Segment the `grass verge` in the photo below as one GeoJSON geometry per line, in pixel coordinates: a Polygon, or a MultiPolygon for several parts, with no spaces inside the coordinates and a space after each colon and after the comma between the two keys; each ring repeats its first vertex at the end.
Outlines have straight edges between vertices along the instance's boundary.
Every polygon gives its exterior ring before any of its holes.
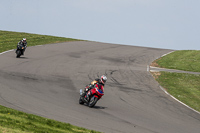
{"type": "Polygon", "coordinates": [[[153,62],[153,64],[157,64],[158,67],[173,69],[188,71],[196,72],[200,72],[200,50],[179,50],[181,51],[176,51],[169,54],[153,62]]]}
{"type": "Polygon", "coordinates": [[[5,132],[20,133],[24,132],[45,133],[85,133],[96,133],[96,131],[86,129],[74,126],[68,123],[59,122],[57,121],[45,118],[31,114],[23,113],[23,112],[1,106],[0,107],[0,132],[5,132]]]}
{"type": "Polygon", "coordinates": [[[183,73],[177,73],[163,72],[158,73],[160,74],[153,73],[154,77],[157,77],[155,78],[159,83],[159,84],[167,90],[167,92],[168,92],[176,98],[194,109],[200,112],[200,75],[187,74],[183,73]]]}
{"type": "MultiPolygon", "coordinates": [[[[97,131],[89,130],[80,127],[74,126],[68,123],[59,122],[57,121],[45,118],[31,114],[29,114],[12,109],[5,107],[0,105],[0,133],[22,133],[26,132],[43,133],[91,133],[97,133],[97,131]]],[[[56,43],[72,41],[81,41],[77,39],[58,37],[50,36],[33,34],[16,32],[4,31],[0,31],[0,53],[11,49],[15,49],[16,47],[18,42],[23,38],[27,38],[28,46],[42,45],[45,44],[56,43]]]]}
{"type": "Polygon", "coordinates": [[[10,50],[12,49],[16,49],[17,44],[22,38],[26,38],[27,40],[28,46],[42,45],[45,44],[56,43],[72,41],[81,41],[77,39],[76,39],[60,37],[51,36],[43,35],[33,34],[17,32],[5,31],[1,31],[0,29],[0,53],[4,51],[10,50]]]}
{"type": "MultiPolygon", "coordinates": [[[[152,73],[154,77],[162,87],[163,87],[173,96],[184,103],[191,107],[200,112],[200,75],[187,74],[183,73],[182,73],[160,72],[158,73],[152,73]]],[[[185,71],[200,72],[200,50],[182,50],[180,51],[176,51],[156,60],[151,64],[153,66],[166,68],[171,69],[183,70],[185,71]]]]}

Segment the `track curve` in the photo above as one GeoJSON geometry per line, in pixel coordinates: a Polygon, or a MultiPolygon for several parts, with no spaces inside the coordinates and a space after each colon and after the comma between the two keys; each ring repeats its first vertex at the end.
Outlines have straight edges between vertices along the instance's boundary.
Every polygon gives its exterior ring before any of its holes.
{"type": "Polygon", "coordinates": [[[122,132],[133,133],[199,133],[200,129],[200,115],[173,100],[160,89],[158,84],[147,70],[147,65],[151,63],[156,58],[173,50],[140,47],[121,45],[81,41],[83,42],[71,42],[32,47],[28,47],[24,57],[17,59],[14,52],[10,52],[0,55],[0,104],[9,107],[19,110],[64,122],[83,127],[103,132],[114,133],[122,132]],[[105,94],[102,99],[98,102],[95,108],[90,108],[78,104],[79,94],[79,89],[83,87],[99,75],[107,74],[108,80],[105,86],[105,94]]]}

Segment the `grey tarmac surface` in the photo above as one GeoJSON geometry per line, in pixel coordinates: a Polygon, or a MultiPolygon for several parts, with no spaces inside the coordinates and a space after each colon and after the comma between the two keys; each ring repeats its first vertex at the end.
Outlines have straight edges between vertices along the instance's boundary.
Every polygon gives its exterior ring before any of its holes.
{"type": "Polygon", "coordinates": [[[197,72],[185,71],[173,69],[168,69],[164,68],[154,67],[150,66],[149,70],[152,72],[157,72],[162,71],[171,72],[182,73],[195,74],[197,75],[200,74],[200,72],[197,72]]]}
{"type": "Polygon", "coordinates": [[[46,45],[42,46],[28,47],[23,58],[16,59],[14,51],[0,55],[0,104],[9,107],[25,112],[34,114],[79,126],[86,128],[108,133],[199,133],[200,129],[200,115],[174,100],[160,89],[158,84],[147,70],[147,66],[155,59],[173,50],[140,47],[112,44],[81,41],[83,42],[72,42],[46,45]],[[78,101],[79,97],[79,89],[83,88],[99,75],[107,74],[108,80],[105,86],[105,94],[101,100],[97,103],[95,108],[90,108],[83,105],[79,105],[78,101]]]}

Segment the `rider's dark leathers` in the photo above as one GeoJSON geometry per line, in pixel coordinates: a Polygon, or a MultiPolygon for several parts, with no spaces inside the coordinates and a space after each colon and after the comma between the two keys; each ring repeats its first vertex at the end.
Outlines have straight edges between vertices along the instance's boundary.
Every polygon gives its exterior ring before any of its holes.
{"type": "Polygon", "coordinates": [[[25,50],[27,46],[27,42],[23,42],[23,40],[19,41],[17,46],[21,45],[25,48],[24,49],[22,53],[23,56],[25,51],[25,50]]]}

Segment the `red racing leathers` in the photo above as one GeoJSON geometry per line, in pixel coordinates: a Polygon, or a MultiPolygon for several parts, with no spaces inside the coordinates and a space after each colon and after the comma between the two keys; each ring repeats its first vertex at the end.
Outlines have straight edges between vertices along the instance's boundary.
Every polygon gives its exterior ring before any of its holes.
{"type": "Polygon", "coordinates": [[[95,95],[96,98],[97,96],[99,100],[104,94],[104,85],[100,83],[96,83],[93,88],[89,90],[85,97],[91,97],[89,96],[95,95]]]}

